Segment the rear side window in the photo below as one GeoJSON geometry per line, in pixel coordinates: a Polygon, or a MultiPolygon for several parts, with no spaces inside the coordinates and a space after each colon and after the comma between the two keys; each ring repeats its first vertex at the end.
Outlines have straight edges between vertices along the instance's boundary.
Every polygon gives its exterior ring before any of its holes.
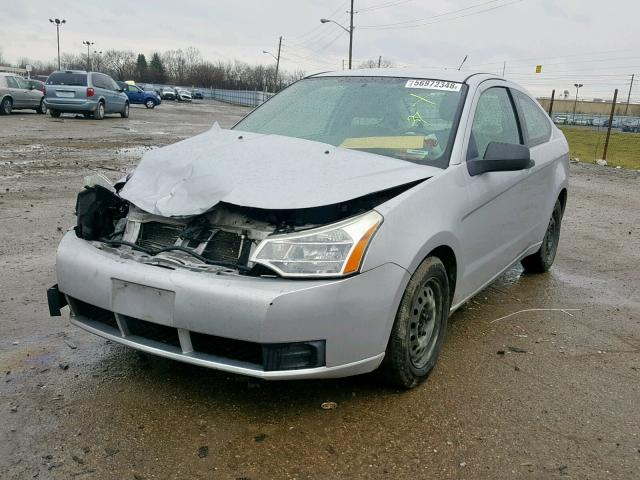
{"type": "Polygon", "coordinates": [[[549,117],[544,113],[536,102],[526,95],[516,90],[511,90],[524,119],[524,127],[527,133],[528,141],[528,146],[532,147],[548,141],[551,136],[551,127],[549,117]]]}
{"type": "Polygon", "coordinates": [[[25,79],[21,77],[14,77],[14,79],[17,84],[18,88],[23,89],[28,89],[29,87],[29,82],[25,79]]]}
{"type": "Polygon", "coordinates": [[[18,84],[15,78],[13,77],[4,77],[6,78],[7,86],[10,88],[18,88],[18,84]]]}
{"type": "Polygon", "coordinates": [[[56,85],[79,86],[87,86],[87,74],[80,73],[60,72],[54,72],[48,77],[47,81],[47,85],[56,85]]]}
{"type": "Polygon", "coordinates": [[[467,157],[469,159],[484,157],[488,145],[492,142],[515,144],[521,144],[521,136],[516,116],[510,96],[506,88],[500,87],[493,87],[482,93],[479,99],[474,117],[471,134],[467,157]]]}

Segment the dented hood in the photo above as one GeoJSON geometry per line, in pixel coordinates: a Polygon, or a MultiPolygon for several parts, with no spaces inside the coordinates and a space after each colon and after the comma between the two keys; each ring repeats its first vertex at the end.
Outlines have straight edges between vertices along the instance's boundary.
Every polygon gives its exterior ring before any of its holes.
{"type": "Polygon", "coordinates": [[[120,196],[147,212],[167,217],[196,215],[207,211],[220,202],[265,209],[298,209],[335,204],[400,185],[434,176],[443,170],[391,158],[337,147],[321,143],[295,138],[221,129],[216,125],[210,130],[197,136],[145,154],[136,170],[120,192],[120,196]]]}

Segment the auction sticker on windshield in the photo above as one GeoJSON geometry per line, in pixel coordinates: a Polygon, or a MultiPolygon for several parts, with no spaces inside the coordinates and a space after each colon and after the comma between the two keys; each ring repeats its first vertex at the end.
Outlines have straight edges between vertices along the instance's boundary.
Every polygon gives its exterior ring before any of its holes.
{"type": "Polygon", "coordinates": [[[452,91],[457,92],[461,90],[462,85],[461,83],[451,82],[436,80],[416,79],[412,79],[407,81],[405,88],[414,88],[427,89],[448,91],[452,91]]]}

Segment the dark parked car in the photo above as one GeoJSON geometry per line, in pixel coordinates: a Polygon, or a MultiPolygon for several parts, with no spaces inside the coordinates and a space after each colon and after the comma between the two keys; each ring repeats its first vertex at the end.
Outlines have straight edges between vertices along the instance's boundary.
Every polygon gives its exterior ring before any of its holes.
{"type": "Polygon", "coordinates": [[[195,99],[201,100],[204,98],[202,93],[197,91],[193,91],[192,94],[192,99],[197,100],[195,99]]]}
{"type": "Polygon", "coordinates": [[[72,70],[53,72],[48,78],[46,84],[45,104],[50,111],[51,117],[59,117],[61,113],[81,113],[86,117],[92,116],[98,120],[103,119],[106,113],[118,113],[124,118],[129,117],[129,100],[121,87],[109,76],[103,73],[72,70]]]}
{"type": "Polygon", "coordinates": [[[622,131],[625,132],[640,133],[640,119],[634,119],[636,120],[632,120],[625,122],[622,126],[622,131]]]}

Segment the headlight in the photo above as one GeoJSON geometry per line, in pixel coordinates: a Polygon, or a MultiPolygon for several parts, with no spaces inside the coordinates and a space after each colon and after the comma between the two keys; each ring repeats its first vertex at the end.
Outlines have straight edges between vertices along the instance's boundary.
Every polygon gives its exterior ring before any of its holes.
{"type": "Polygon", "coordinates": [[[349,275],[359,271],[367,248],[374,234],[382,223],[383,217],[374,210],[364,214],[330,225],[293,234],[273,235],[260,242],[251,259],[252,262],[264,265],[274,270],[284,277],[335,277],[349,275]]]}

